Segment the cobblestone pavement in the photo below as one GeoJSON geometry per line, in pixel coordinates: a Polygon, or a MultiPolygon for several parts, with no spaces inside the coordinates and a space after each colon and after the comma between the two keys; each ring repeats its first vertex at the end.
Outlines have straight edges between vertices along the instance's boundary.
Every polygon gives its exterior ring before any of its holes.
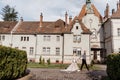
{"type": "Polygon", "coordinates": [[[33,76],[31,80],[92,80],[92,78],[90,78],[89,73],[87,70],[85,70],[77,72],[73,72],[69,73],[70,72],[63,72],[59,70],[61,69],[40,69],[30,68],[31,72],[32,75],[33,73],[33,76]]]}
{"type": "Polygon", "coordinates": [[[95,70],[87,71],[86,69],[78,72],[77,71],[75,72],[70,72],[72,73],[67,72],[63,72],[59,69],[48,69],[34,68],[29,68],[30,72],[30,74],[32,74],[33,75],[31,79],[29,80],[101,80],[101,76],[107,76],[106,71],[106,66],[97,65],[101,67],[103,67],[99,70],[95,70]]]}

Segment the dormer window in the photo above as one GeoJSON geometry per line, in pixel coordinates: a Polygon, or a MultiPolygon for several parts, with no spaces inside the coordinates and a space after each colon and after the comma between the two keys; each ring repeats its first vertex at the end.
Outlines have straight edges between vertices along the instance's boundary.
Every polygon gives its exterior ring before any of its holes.
{"type": "Polygon", "coordinates": [[[78,29],[78,26],[76,26],[76,29],[78,29]]]}

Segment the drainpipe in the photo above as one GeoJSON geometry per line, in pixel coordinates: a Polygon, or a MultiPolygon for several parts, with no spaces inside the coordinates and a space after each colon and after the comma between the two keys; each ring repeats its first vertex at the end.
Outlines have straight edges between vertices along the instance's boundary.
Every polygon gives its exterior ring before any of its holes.
{"type": "Polygon", "coordinates": [[[10,35],[11,33],[11,36],[10,47],[12,47],[13,37],[13,31],[11,31],[10,35]]]}
{"type": "Polygon", "coordinates": [[[36,59],[37,49],[37,34],[34,34],[36,38],[35,49],[35,61],[36,63],[36,59]]]}
{"type": "Polygon", "coordinates": [[[62,52],[62,65],[64,62],[64,34],[62,33],[63,38],[62,49],[63,49],[62,52]]]}
{"type": "Polygon", "coordinates": [[[91,34],[89,34],[89,56],[90,64],[92,60],[91,55],[91,50],[92,52],[91,47],[91,42],[90,38],[91,34]]]}
{"type": "Polygon", "coordinates": [[[23,21],[23,17],[22,16],[20,20],[11,31],[10,33],[11,35],[10,47],[12,47],[13,43],[12,44],[13,40],[13,36],[14,30],[15,32],[18,27],[23,21]]]}

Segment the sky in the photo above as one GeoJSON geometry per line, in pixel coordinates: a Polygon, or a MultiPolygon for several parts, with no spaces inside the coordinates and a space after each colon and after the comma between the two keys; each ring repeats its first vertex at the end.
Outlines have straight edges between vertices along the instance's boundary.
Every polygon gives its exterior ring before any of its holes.
{"type": "MultiPolygon", "coordinates": [[[[64,21],[64,17],[66,10],[68,14],[68,16],[72,16],[73,18],[79,14],[83,5],[84,5],[86,0],[0,0],[0,13],[1,11],[1,10],[4,6],[9,5],[12,7],[16,8],[15,9],[18,13],[18,19],[19,21],[20,17],[23,17],[24,21],[39,21],[40,19],[40,14],[43,13],[43,20],[46,21],[54,21],[58,19],[63,19],[64,21]]],[[[110,7],[110,12],[111,14],[111,9],[116,9],[117,6],[116,5],[118,0],[91,0],[91,1],[96,7],[102,16],[104,15],[104,11],[106,7],[107,2],[108,3],[110,7]]],[[[0,21],[2,20],[2,16],[0,14],[0,21]]]]}

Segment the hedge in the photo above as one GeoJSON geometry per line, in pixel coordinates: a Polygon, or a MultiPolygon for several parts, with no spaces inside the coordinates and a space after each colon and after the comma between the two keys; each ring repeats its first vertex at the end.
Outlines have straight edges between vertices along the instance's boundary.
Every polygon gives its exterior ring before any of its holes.
{"type": "Polygon", "coordinates": [[[19,77],[22,77],[25,73],[27,66],[27,56],[26,52],[21,50],[10,48],[11,47],[0,46],[0,80],[13,80],[19,77]]]}
{"type": "Polygon", "coordinates": [[[107,56],[107,63],[106,61],[107,65],[107,72],[108,76],[110,79],[111,80],[120,80],[120,54],[114,54],[116,53],[112,54],[111,54],[107,56]]]}

